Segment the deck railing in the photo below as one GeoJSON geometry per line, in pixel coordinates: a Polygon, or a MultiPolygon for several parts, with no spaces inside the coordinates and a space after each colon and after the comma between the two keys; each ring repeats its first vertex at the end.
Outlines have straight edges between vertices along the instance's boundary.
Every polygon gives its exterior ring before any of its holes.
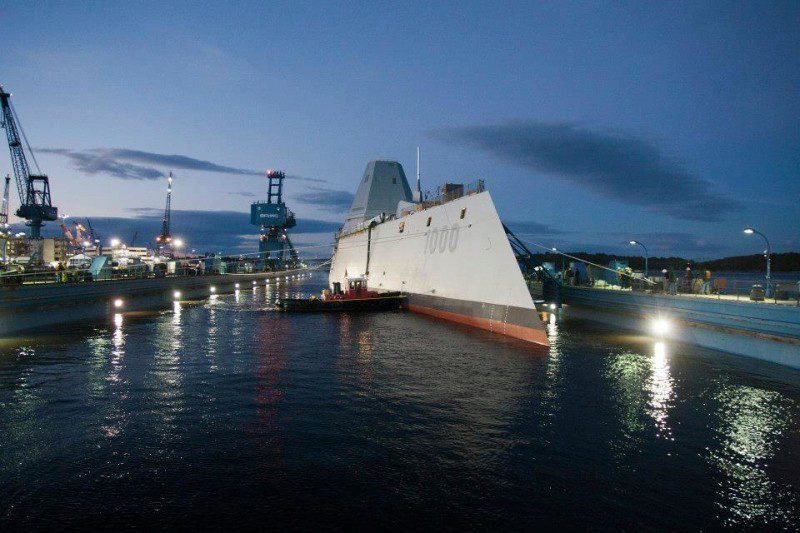
{"type": "Polygon", "coordinates": [[[470,183],[447,183],[436,188],[423,193],[422,199],[425,207],[442,204],[462,197],[483,192],[485,188],[484,180],[477,180],[470,183]]]}

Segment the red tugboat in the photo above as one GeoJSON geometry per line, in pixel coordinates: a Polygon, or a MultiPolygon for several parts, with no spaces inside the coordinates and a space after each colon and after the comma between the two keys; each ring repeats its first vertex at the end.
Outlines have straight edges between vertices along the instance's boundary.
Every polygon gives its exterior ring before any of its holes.
{"type": "Polygon", "coordinates": [[[354,312],[395,310],[404,308],[407,300],[406,295],[400,292],[386,292],[382,293],[367,290],[366,278],[350,278],[348,282],[348,289],[343,293],[338,283],[334,283],[334,288],[332,292],[327,289],[323,290],[321,298],[313,297],[309,299],[289,298],[280,298],[279,303],[281,310],[291,312],[354,312]]]}

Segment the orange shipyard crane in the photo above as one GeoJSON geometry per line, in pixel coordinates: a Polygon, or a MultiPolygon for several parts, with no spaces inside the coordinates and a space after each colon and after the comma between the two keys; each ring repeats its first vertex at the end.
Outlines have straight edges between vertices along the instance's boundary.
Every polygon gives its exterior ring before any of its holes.
{"type": "Polygon", "coordinates": [[[65,215],[59,216],[59,222],[58,222],[62,232],[69,242],[73,247],[79,245],[78,241],[67,226],[65,221],[68,217],[65,215]]]}
{"type": "Polygon", "coordinates": [[[92,242],[91,239],[91,235],[84,225],[79,222],[75,221],[74,223],[75,233],[75,237],[79,244],[80,244],[85,248],[91,246],[92,242]]]}

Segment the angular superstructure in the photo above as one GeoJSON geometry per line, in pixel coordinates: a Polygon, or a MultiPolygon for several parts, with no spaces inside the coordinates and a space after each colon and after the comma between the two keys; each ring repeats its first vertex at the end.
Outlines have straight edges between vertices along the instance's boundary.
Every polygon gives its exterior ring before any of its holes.
{"type": "Polygon", "coordinates": [[[369,162],[361,180],[343,228],[344,231],[348,231],[362,222],[373,218],[383,213],[387,215],[395,214],[399,201],[411,202],[412,194],[406,177],[402,167],[398,162],[377,160],[369,162]]]}
{"type": "Polygon", "coordinates": [[[397,162],[378,161],[369,163],[334,251],[330,274],[331,287],[338,283],[346,287],[348,279],[367,279],[368,289],[380,291],[401,291],[407,294],[411,310],[548,346],[547,336],[504,229],[488,192],[484,190],[482,182],[472,186],[446,185],[439,196],[417,203],[411,202],[411,191],[401,165],[397,162]]]}

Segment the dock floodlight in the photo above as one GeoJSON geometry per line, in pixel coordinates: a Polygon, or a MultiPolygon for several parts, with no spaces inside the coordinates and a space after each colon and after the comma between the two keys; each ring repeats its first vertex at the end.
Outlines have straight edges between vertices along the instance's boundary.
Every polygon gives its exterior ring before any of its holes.
{"type": "Polygon", "coordinates": [[[257,285],[257,281],[253,280],[255,281],[252,281],[252,285],[255,286],[257,285]]]}
{"type": "Polygon", "coordinates": [[[216,291],[216,287],[214,286],[210,286],[210,292],[215,293],[216,291]]]}
{"type": "Polygon", "coordinates": [[[111,248],[112,247],[116,247],[120,245],[121,243],[120,239],[116,238],[112,238],[110,241],[111,248]]]}
{"type": "Polygon", "coordinates": [[[177,291],[174,291],[173,295],[175,299],[180,299],[181,295],[181,292],[176,290],[177,291]]]}
{"type": "Polygon", "coordinates": [[[549,307],[551,310],[555,310],[556,309],[556,305],[555,303],[551,303],[550,305],[549,303],[549,307]]]}
{"type": "Polygon", "coordinates": [[[662,336],[668,333],[671,329],[671,325],[669,321],[663,318],[657,318],[659,319],[654,319],[651,325],[651,328],[654,334],[662,336]]]}
{"type": "Polygon", "coordinates": [[[236,289],[239,289],[240,288],[240,284],[238,283],[236,283],[235,286],[236,289]]]}
{"type": "Polygon", "coordinates": [[[113,303],[115,308],[121,308],[124,304],[123,300],[118,298],[119,299],[115,299],[113,303]]]}

